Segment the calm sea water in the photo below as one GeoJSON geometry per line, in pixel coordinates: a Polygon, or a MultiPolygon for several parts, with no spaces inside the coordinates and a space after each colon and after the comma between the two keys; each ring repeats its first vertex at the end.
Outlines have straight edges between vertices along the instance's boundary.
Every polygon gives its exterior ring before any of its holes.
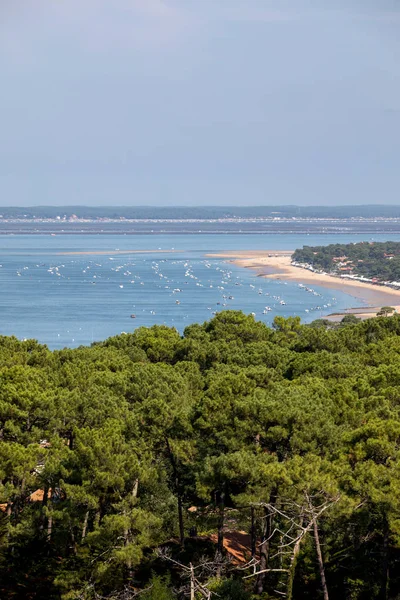
{"type": "MultiPolygon", "coordinates": [[[[144,326],[163,324],[176,327],[181,333],[188,324],[208,320],[218,311],[229,308],[255,314],[257,319],[270,324],[276,315],[300,315],[306,323],[331,312],[360,304],[354,298],[341,292],[313,286],[314,293],[299,287],[298,283],[269,280],[257,277],[254,271],[233,266],[222,259],[206,258],[205,254],[231,250],[286,250],[311,245],[370,240],[371,235],[300,235],[296,234],[256,235],[237,234],[221,235],[176,235],[156,234],[151,236],[97,235],[79,235],[57,236],[42,235],[0,236],[0,334],[37,339],[51,348],[74,347],[144,326]],[[141,251],[136,254],[110,254],[117,249],[141,251]],[[63,253],[104,251],[101,255],[63,253]],[[157,250],[146,255],[145,250],[157,250]]],[[[373,235],[376,242],[388,239],[388,235],[373,235]]],[[[390,239],[400,241],[400,234],[390,234],[390,239]]]]}

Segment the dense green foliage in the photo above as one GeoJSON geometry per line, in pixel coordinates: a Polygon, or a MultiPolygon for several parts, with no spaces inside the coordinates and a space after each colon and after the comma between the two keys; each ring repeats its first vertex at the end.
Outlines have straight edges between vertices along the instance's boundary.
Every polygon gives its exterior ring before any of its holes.
{"type": "Polygon", "coordinates": [[[0,337],[0,518],[0,598],[62,599],[133,598],[141,590],[139,598],[163,600],[190,598],[192,581],[196,596],[229,600],[322,598],[324,590],[331,600],[373,600],[400,597],[400,317],[380,318],[330,329],[300,325],[299,318],[277,318],[272,329],[239,312],[222,312],[205,325],[190,325],[181,337],[177,331],[163,326],[146,327],[92,346],[52,352],[35,342],[0,337]],[[241,530],[249,533],[257,551],[249,568],[228,561],[222,538],[241,530]]]}
{"type": "Polygon", "coordinates": [[[379,281],[400,281],[400,242],[363,242],[351,244],[335,244],[314,247],[306,246],[295,251],[292,258],[296,262],[310,265],[316,270],[320,270],[335,274],[347,273],[372,279],[376,278],[379,281]]]}

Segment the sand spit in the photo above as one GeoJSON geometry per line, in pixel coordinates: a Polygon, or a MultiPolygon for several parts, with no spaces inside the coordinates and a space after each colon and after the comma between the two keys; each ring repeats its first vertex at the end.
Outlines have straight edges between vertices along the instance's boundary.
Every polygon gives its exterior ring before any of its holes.
{"type": "Polygon", "coordinates": [[[345,279],[313,272],[291,264],[291,257],[294,251],[266,251],[234,251],[207,255],[211,257],[226,258],[235,265],[256,270],[259,276],[271,279],[290,281],[306,284],[312,284],[331,289],[339,290],[352,296],[361,302],[361,306],[332,316],[331,319],[350,312],[362,310],[356,315],[361,318],[369,318],[376,315],[377,311],[383,306],[392,306],[400,313],[400,291],[382,286],[345,279]]]}
{"type": "Polygon", "coordinates": [[[86,251],[78,251],[62,252],[58,252],[57,255],[110,255],[139,254],[166,253],[170,253],[177,252],[174,250],[156,250],[112,250],[106,251],[102,250],[86,251]]]}

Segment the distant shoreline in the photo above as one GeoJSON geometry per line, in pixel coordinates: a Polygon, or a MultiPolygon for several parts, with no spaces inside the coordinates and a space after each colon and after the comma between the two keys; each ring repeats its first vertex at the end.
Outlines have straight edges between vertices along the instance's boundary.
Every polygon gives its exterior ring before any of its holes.
{"type": "Polygon", "coordinates": [[[368,318],[376,315],[377,311],[383,306],[392,306],[400,313],[400,290],[391,289],[369,283],[360,282],[309,271],[291,264],[291,257],[294,251],[290,250],[286,251],[265,250],[264,252],[256,251],[228,252],[206,255],[210,257],[231,259],[229,261],[238,266],[255,270],[259,276],[270,279],[290,281],[301,283],[318,285],[325,288],[337,290],[348,294],[361,302],[361,306],[331,315],[332,319],[336,317],[360,310],[357,316],[361,318],[368,318]]]}

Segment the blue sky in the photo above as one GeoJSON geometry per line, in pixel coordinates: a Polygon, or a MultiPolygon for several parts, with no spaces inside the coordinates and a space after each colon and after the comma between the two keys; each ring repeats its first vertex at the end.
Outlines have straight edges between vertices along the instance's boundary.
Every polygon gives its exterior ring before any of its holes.
{"type": "Polygon", "coordinates": [[[72,204],[103,205],[215,205],[400,203],[400,2],[393,0],[119,0],[2,0],[0,7],[0,115],[0,205],[72,204]]]}

